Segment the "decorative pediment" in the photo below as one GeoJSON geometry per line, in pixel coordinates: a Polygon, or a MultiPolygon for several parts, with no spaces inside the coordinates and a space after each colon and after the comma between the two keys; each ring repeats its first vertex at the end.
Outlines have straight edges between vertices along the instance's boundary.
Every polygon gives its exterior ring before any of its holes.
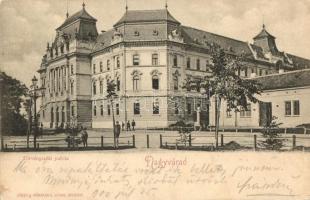
{"type": "Polygon", "coordinates": [[[104,77],[103,76],[99,76],[99,80],[102,81],[104,80],[104,77]]]}
{"type": "Polygon", "coordinates": [[[111,80],[111,77],[108,73],[105,78],[107,79],[105,80],[111,80]]]}
{"type": "Polygon", "coordinates": [[[152,75],[150,76],[154,76],[157,75],[158,76],[162,74],[163,73],[159,72],[156,68],[155,70],[152,70],[150,74],[152,75]]]}
{"type": "Polygon", "coordinates": [[[133,76],[141,76],[143,73],[138,70],[132,70],[134,71],[130,74],[133,76]]]}
{"type": "Polygon", "coordinates": [[[177,70],[173,73],[173,76],[181,76],[180,72],[177,70]]]}

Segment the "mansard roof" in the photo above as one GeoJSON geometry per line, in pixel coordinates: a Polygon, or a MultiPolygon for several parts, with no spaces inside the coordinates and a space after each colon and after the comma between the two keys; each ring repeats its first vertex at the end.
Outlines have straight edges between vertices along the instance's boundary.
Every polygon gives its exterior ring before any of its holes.
{"type": "Polygon", "coordinates": [[[190,44],[198,45],[204,47],[208,47],[209,45],[216,44],[222,46],[220,47],[226,50],[226,51],[230,51],[232,53],[238,54],[243,53],[247,55],[251,55],[251,51],[250,50],[247,42],[242,41],[223,36],[201,30],[186,26],[181,26],[182,34],[185,43],[190,44]]]}
{"type": "Polygon", "coordinates": [[[169,12],[167,9],[162,9],[160,10],[130,10],[126,11],[124,15],[122,17],[114,26],[117,26],[123,23],[127,23],[144,22],[148,22],[167,21],[172,22],[178,24],[180,24],[169,12]]]}
{"type": "Polygon", "coordinates": [[[95,22],[98,20],[93,17],[86,11],[85,7],[84,6],[81,10],[72,15],[67,18],[61,26],[56,29],[57,30],[58,30],[76,21],[80,19],[90,20],[95,22]]]}
{"type": "Polygon", "coordinates": [[[253,78],[251,79],[256,80],[257,80],[257,82],[261,84],[263,90],[264,90],[287,89],[301,87],[310,86],[310,69],[303,69],[305,70],[300,70],[282,73],[280,74],[270,74],[270,75],[253,78]]]}

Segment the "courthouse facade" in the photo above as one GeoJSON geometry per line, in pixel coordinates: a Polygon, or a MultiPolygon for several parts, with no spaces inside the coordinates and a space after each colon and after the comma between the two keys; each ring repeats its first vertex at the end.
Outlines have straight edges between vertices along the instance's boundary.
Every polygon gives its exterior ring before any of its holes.
{"type": "Polygon", "coordinates": [[[116,120],[123,122],[134,119],[139,127],[165,127],[182,119],[193,123],[196,119],[196,108],[201,107],[201,123],[208,125],[209,121],[209,105],[207,97],[196,91],[186,91],[182,86],[186,78],[199,79],[209,74],[209,68],[212,63],[209,49],[216,44],[221,46],[229,54],[233,55],[244,54],[247,58],[247,69],[239,72],[241,76],[246,77],[262,76],[277,73],[284,71],[296,70],[310,67],[310,61],[278,50],[275,41],[275,37],[268,33],[264,27],[254,39],[254,44],[240,41],[183,25],[173,17],[167,9],[155,10],[126,10],[124,14],[111,30],[98,32],[96,25],[97,20],[86,11],[85,4],[80,11],[66,18],[63,24],[56,29],[56,36],[53,42],[48,44],[39,70],[41,83],[46,89],[44,94],[40,111],[40,120],[45,127],[53,128],[65,125],[73,121],[88,127],[101,128],[112,126],[112,106],[106,98],[106,85],[108,80],[115,80],[118,97],[114,102],[114,111],[116,120]]]}

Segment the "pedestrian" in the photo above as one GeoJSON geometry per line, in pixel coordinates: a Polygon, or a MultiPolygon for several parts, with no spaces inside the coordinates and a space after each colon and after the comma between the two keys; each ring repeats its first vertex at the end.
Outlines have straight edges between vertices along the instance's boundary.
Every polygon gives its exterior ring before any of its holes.
{"type": "Polygon", "coordinates": [[[84,144],[85,142],[84,147],[86,147],[88,146],[87,139],[88,141],[88,135],[86,127],[85,127],[83,131],[84,139],[84,144]]]}
{"type": "Polygon", "coordinates": [[[124,131],[125,124],[122,120],[122,131],[124,131]]]}
{"type": "Polygon", "coordinates": [[[136,124],[133,118],[131,125],[132,125],[133,132],[134,130],[135,132],[135,126],[136,124]]]}
{"type": "Polygon", "coordinates": [[[129,131],[130,130],[131,132],[130,121],[128,119],[127,124],[127,131],[129,131]]]}
{"type": "Polygon", "coordinates": [[[115,132],[116,142],[115,146],[116,144],[116,148],[120,147],[119,146],[119,138],[121,130],[121,127],[118,121],[116,121],[115,132]]]}

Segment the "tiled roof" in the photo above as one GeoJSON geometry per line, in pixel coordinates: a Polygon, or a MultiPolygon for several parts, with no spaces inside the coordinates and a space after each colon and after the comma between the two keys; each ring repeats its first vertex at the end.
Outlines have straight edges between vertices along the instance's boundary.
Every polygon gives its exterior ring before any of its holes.
{"type": "Polygon", "coordinates": [[[59,27],[56,29],[61,29],[62,27],[66,27],[65,26],[70,24],[78,19],[85,19],[89,20],[98,21],[88,13],[85,9],[84,7],[83,9],[78,12],[67,18],[63,24],[59,27]]]}
{"type": "Polygon", "coordinates": [[[245,53],[245,55],[252,55],[252,54],[248,46],[248,43],[223,36],[193,28],[185,26],[182,26],[182,35],[184,38],[184,42],[190,44],[194,44],[204,46],[206,47],[211,44],[217,44],[219,45],[226,50],[236,54],[245,53]]]}
{"type": "Polygon", "coordinates": [[[263,90],[285,89],[292,88],[310,86],[310,69],[303,69],[305,70],[300,70],[278,74],[272,74],[270,75],[253,78],[253,80],[257,80],[261,85],[263,90]]]}
{"type": "Polygon", "coordinates": [[[163,21],[168,21],[180,24],[169,12],[167,9],[164,9],[160,10],[128,10],[123,16],[114,26],[116,26],[123,23],[141,22],[163,21]]]}

